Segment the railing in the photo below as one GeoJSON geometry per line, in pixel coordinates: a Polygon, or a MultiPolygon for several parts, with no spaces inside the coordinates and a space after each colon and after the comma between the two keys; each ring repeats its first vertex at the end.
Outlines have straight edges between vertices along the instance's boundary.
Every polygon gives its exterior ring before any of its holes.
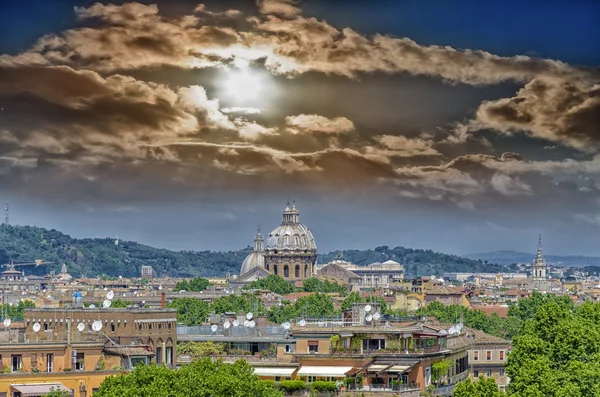
{"type": "Polygon", "coordinates": [[[202,326],[189,326],[177,325],[177,336],[223,336],[236,337],[259,336],[283,337],[287,334],[287,330],[279,326],[275,326],[255,327],[251,328],[242,326],[232,327],[226,329],[222,326],[218,326],[214,332],[210,325],[202,326]]]}
{"type": "Polygon", "coordinates": [[[451,385],[439,387],[435,389],[434,394],[436,396],[449,396],[451,395],[453,390],[456,386],[456,384],[452,385],[451,385]]]}

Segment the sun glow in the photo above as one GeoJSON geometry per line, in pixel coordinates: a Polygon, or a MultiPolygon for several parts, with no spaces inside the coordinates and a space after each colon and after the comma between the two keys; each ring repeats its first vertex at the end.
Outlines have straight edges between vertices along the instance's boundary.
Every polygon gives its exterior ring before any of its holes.
{"type": "Polygon", "coordinates": [[[257,98],[261,92],[262,84],[261,80],[257,75],[246,69],[230,71],[223,84],[224,89],[227,95],[239,101],[252,100],[257,98]]]}

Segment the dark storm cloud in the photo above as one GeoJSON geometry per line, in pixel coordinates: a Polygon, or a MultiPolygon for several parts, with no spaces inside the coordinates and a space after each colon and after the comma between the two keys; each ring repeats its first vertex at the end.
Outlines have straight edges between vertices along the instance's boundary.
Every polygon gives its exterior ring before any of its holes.
{"type": "Polygon", "coordinates": [[[475,121],[471,124],[471,128],[476,129],[491,128],[508,134],[520,131],[524,131],[534,137],[562,144],[586,151],[598,152],[600,142],[600,80],[595,82],[578,79],[550,79],[536,78],[524,86],[515,97],[483,102],[477,111],[475,121]]]}

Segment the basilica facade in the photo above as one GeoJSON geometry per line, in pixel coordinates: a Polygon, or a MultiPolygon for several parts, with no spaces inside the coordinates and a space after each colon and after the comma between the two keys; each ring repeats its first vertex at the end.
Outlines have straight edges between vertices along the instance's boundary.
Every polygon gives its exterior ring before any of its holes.
{"type": "Polygon", "coordinates": [[[259,230],[254,240],[254,250],[245,259],[241,267],[240,276],[252,271],[256,268],[262,268],[268,273],[277,275],[286,280],[295,281],[313,277],[317,258],[317,247],[311,231],[299,221],[299,212],[294,204],[290,207],[289,202],[283,213],[283,222],[267,235],[266,244],[259,230]]]}

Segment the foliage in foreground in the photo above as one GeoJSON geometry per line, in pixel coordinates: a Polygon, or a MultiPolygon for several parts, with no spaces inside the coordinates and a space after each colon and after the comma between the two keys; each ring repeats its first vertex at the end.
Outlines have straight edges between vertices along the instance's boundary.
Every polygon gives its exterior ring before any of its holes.
{"type": "Polygon", "coordinates": [[[245,361],[239,360],[233,364],[229,364],[218,361],[214,362],[209,358],[193,361],[190,365],[175,370],[162,366],[138,366],[130,373],[106,378],[100,386],[98,392],[94,393],[94,397],[148,397],[191,397],[282,397],[284,393],[274,388],[272,382],[261,381],[253,372],[253,368],[245,361]]]}
{"type": "Polygon", "coordinates": [[[504,392],[500,391],[494,379],[490,378],[479,377],[477,381],[474,382],[469,379],[459,383],[453,391],[452,394],[453,397],[502,397],[507,395],[504,392]]]}
{"type": "Polygon", "coordinates": [[[508,357],[507,374],[511,379],[508,395],[516,397],[575,397],[600,396],[600,303],[587,302],[574,309],[571,302],[554,300],[540,307],[531,320],[527,320],[519,334],[513,341],[513,349],[508,357]]]}

